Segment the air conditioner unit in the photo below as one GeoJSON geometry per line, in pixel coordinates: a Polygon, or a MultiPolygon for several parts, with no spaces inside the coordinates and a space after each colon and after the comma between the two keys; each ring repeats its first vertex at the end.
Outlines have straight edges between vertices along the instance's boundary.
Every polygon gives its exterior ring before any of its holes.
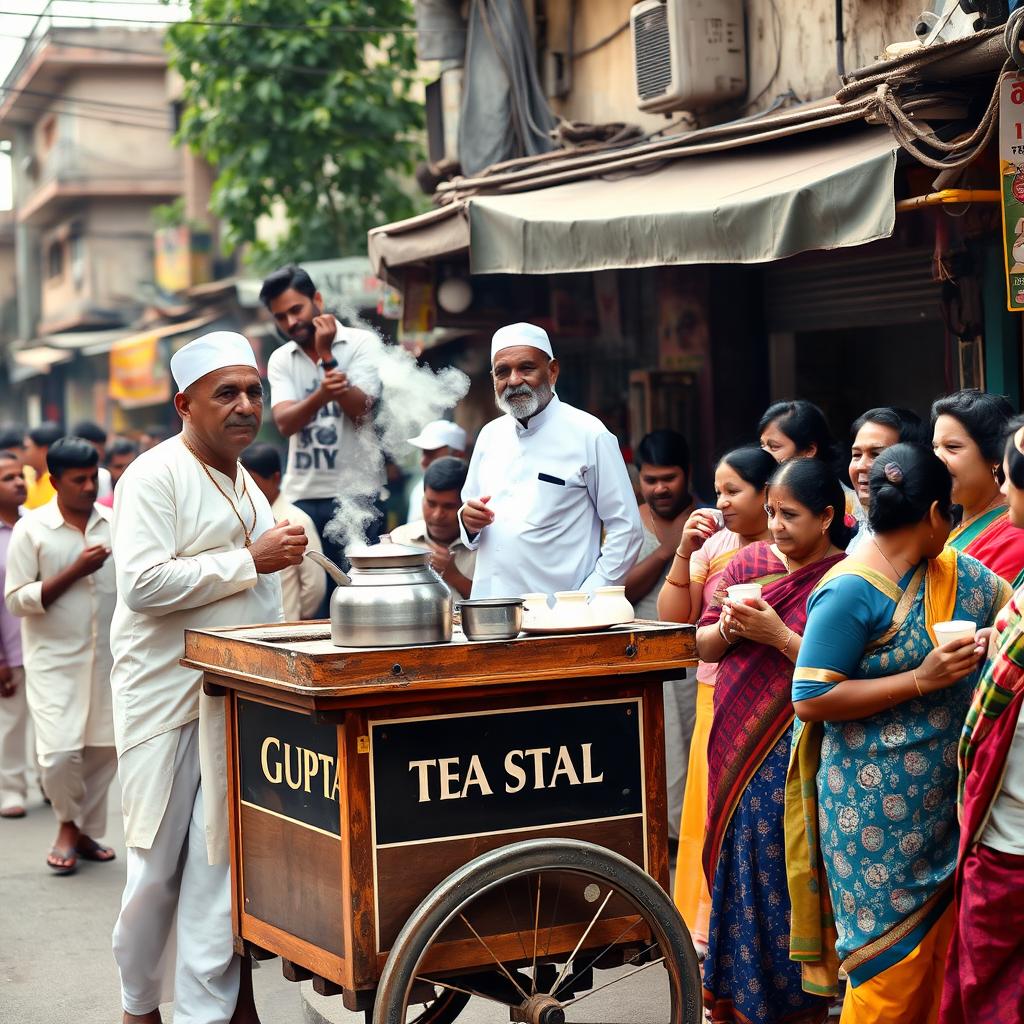
{"type": "Polygon", "coordinates": [[[640,110],[648,112],[668,112],[678,110],[697,110],[744,96],[746,89],[745,33],[742,0],[642,0],[631,9],[630,18],[634,51],[637,103],[640,110]]]}

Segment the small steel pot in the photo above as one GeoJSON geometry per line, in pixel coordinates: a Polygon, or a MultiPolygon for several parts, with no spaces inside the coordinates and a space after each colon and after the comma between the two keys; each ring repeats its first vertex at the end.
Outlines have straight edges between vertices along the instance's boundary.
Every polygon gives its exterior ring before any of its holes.
{"type": "Polygon", "coordinates": [[[518,636],[522,628],[523,610],[523,598],[488,598],[464,601],[460,603],[462,629],[467,639],[473,641],[513,639],[518,636]]]}

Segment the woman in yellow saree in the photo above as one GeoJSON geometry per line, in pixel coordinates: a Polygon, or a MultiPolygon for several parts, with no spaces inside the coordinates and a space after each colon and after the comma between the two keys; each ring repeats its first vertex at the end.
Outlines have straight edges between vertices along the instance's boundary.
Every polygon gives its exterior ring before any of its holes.
{"type": "Polygon", "coordinates": [[[951,885],[957,850],[957,745],[984,650],[985,634],[939,644],[934,632],[935,623],[961,618],[988,627],[1010,594],[1008,585],[976,560],[944,546],[950,530],[950,479],[942,463],[923,447],[898,443],[880,454],[870,473],[872,539],[829,573],[808,600],[808,622],[794,675],[793,694],[797,719],[786,796],[787,875],[792,905],[790,957],[802,963],[804,990],[824,994],[835,991],[840,962],[850,980],[840,1020],[845,1024],[929,1024],[937,1015],[952,920],[951,885]]]}

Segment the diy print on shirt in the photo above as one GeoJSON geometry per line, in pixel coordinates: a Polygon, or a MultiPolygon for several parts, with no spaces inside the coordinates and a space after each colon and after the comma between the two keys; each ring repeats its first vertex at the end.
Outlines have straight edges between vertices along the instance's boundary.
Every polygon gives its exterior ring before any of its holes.
{"type": "MultiPolygon", "coordinates": [[[[292,469],[296,471],[330,471],[336,468],[339,441],[338,422],[342,414],[337,403],[331,402],[320,409],[316,419],[298,432],[292,469]]],[[[306,398],[318,389],[319,382],[315,381],[305,389],[306,398]]]]}

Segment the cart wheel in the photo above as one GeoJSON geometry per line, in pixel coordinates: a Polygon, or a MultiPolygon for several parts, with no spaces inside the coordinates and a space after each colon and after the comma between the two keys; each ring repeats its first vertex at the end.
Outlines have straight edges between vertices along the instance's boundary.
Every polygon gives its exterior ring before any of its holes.
{"type": "Polygon", "coordinates": [[[469,994],[458,992],[452,989],[446,989],[436,986],[434,997],[418,1007],[414,1006],[410,1007],[407,1019],[409,1024],[453,1024],[471,998],[469,994]]]}
{"type": "Polygon", "coordinates": [[[566,1021],[650,1020],[651,1024],[700,1024],[703,1018],[700,968],[686,927],[668,896],[654,880],[634,864],[608,849],[569,839],[539,839],[509,845],[476,858],[443,880],[414,911],[394,941],[377,989],[372,1024],[407,1024],[415,1018],[417,995],[430,986],[466,996],[466,1004],[500,1004],[510,1020],[532,1024],[562,1024],[566,1021]]]}

